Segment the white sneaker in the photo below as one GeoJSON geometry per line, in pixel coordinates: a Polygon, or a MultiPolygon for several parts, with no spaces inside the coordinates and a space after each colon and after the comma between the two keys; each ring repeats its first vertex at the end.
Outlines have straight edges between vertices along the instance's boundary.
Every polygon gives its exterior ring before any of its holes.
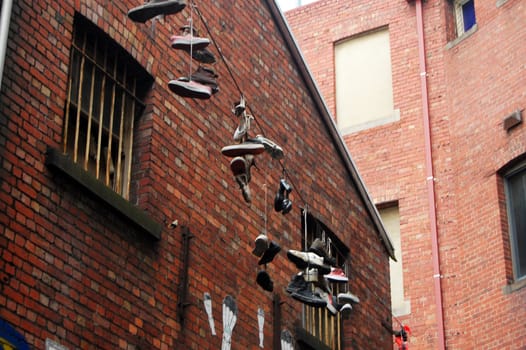
{"type": "Polygon", "coordinates": [[[243,141],[243,137],[247,135],[247,133],[250,128],[250,121],[254,119],[253,116],[243,113],[240,117],[240,123],[239,125],[236,129],[233,137],[234,141],[240,142],[243,141]]]}
{"type": "Polygon", "coordinates": [[[358,303],[360,302],[359,298],[355,295],[349,292],[345,293],[339,293],[337,297],[338,299],[338,303],[342,304],[349,303],[358,303]]]}
{"type": "Polygon", "coordinates": [[[294,250],[290,250],[286,253],[289,260],[295,263],[296,267],[300,269],[304,269],[308,267],[316,267],[321,274],[326,274],[330,273],[330,266],[324,264],[324,259],[316,254],[311,252],[305,252],[294,250]]]}

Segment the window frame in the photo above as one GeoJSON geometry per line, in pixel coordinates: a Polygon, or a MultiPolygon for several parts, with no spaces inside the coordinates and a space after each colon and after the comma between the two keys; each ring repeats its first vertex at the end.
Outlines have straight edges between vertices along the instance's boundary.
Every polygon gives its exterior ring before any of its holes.
{"type": "MultiPolygon", "coordinates": [[[[391,47],[391,34],[389,26],[383,26],[365,31],[337,41],[333,44],[334,64],[335,73],[334,78],[336,122],[340,132],[344,135],[399,121],[400,117],[400,110],[395,107],[395,94],[393,82],[393,63],[391,47]],[[373,86],[369,84],[368,88],[360,87],[357,94],[354,86],[361,86],[359,79],[364,77],[354,75],[360,62],[367,61],[371,62],[371,57],[383,57],[383,61],[377,61],[372,72],[383,72],[387,74],[376,75],[369,81],[378,83],[373,86]],[[353,101],[364,101],[373,99],[380,100],[381,110],[373,110],[369,108],[364,108],[359,102],[357,108],[351,106],[353,101]],[[370,47],[381,44],[383,55],[373,55],[370,47]],[[356,66],[349,64],[352,56],[356,66]],[[365,91],[367,96],[355,97],[365,91]],[[338,67],[347,67],[340,71],[338,67]],[[352,74],[352,79],[348,76],[352,74]]],[[[359,69],[360,73],[365,70],[359,69]]]]}
{"type": "Polygon", "coordinates": [[[130,200],[130,188],[133,154],[134,126],[136,121],[142,114],[146,105],[142,100],[151,88],[154,79],[129,53],[98,27],[76,12],[74,20],[73,35],[69,65],[67,98],[65,106],[63,127],[62,150],[64,154],[69,154],[73,162],[79,165],[86,171],[127,200],[130,200]]]}
{"type": "MultiPolygon", "coordinates": [[[[301,325],[303,330],[297,333],[301,341],[317,348],[321,348],[325,347],[332,350],[340,350],[344,348],[343,341],[343,318],[340,313],[334,315],[330,315],[330,311],[326,308],[316,308],[303,304],[301,325]],[[327,325],[333,329],[324,329],[327,325]]],[[[328,245],[334,247],[329,253],[336,258],[337,265],[342,267],[346,275],[349,276],[350,267],[349,256],[349,248],[325,225],[311,214],[302,209],[301,224],[303,234],[302,239],[302,248],[304,252],[317,237],[327,242],[328,245]]],[[[339,293],[348,292],[349,284],[333,283],[329,283],[334,295],[339,293]]]]}
{"type": "Polygon", "coordinates": [[[475,7],[475,0],[454,0],[454,6],[455,22],[457,34],[457,37],[460,37],[469,32],[477,25],[475,7]],[[472,2],[474,7],[473,11],[474,21],[473,25],[469,28],[465,29],[465,24],[464,7],[468,2],[472,2]]]}
{"type": "MultiPolygon", "coordinates": [[[[96,172],[89,171],[85,161],[79,161],[79,157],[68,153],[67,137],[67,131],[69,127],[66,116],[73,108],[76,113],[72,118],[80,118],[83,109],[71,105],[71,72],[68,76],[68,83],[64,108],[63,138],[59,148],[50,145],[47,150],[45,163],[51,170],[67,175],[69,179],[94,196],[100,201],[108,205],[119,214],[133,224],[142,231],[148,234],[156,240],[161,239],[162,225],[152,219],[148,213],[130,202],[129,195],[129,189],[125,196],[118,193],[102,179],[96,176],[96,172]]],[[[98,38],[104,38],[112,45],[112,49],[118,49],[120,57],[124,58],[124,63],[133,65],[132,69],[138,70],[141,78],[136,84],[144,84],[144,98],[149,91],[154,81],[153,77],[136,62],[130,54],[93,23],[78,13],[75,13],[74,22],[74,33],[77,26],[87,26],[95,31],[98,38]]],[[[131,122],[135,122],[142,114],[145,106],[139,95],[134,95],[134,101],[140,103],[139,108],[132,110],[131,122]]],[[[128,158],[129,162],[126,166],[131,168],[133,141],[134,136],[133,128],[130,128],[130,141],[127,145],[130,151],[128,158]]],[[[72,42],[71,56],[69,63],[69,71],[72,72],[74,43],[72,42]]],[[[85,156],[90,149],[88,138],[86,138],[86,145],[84,151],[85,156]]],[[[131,169],[128,173],[128,179],[131,179],[131,169]]],[[[121,85],[121,90],[127,87],[121,85]]]]}
{"type": "MultiPolygon", "coordinates": [[[[526,161],[523,160],[504,173],[503,177],[505,200],[507,218],[509,235],[509,242],[511,255],[513,275],[514,281],[526,281],[526,268],[524,271],[520,271],[520,266],[519,266],[521,259],[526,261],[526,253],[523,253],[524,256],[519,252],[516,222],[516,217],[513,213],[513,206],[512,195],[513,191],[510,187],[510,180],[516,176],[524,177],[524,181],[526,181],[526,161]]],[[[526,184],[524,190],[526,193],[526,184]]],[[[521,234],[526,235],[526,232],[521,234]]]]}

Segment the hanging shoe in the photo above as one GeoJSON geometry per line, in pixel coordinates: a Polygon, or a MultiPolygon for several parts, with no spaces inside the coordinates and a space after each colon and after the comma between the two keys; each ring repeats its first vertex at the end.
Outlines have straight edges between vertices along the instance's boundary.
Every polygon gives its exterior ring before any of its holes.
{"type": "Polygon", "coordinates": [[[230,166],[233,173],[234,177],[240,188],[242,192],[244,199],[247,203],[251,203],[251,194],[250,189],[248,185],[251,179],[251,167],[255,166],[254,157],[248,154],[243,157],[239,156],[232,159],[230,166]]]}
{"type": "Polygon", "coordinates": [[[337,297],[338,299],[338,303],[354,303],[358,304],[360,302],[359,298],[355,295],[349,292],[345,292],[347,293],[339,293],[337,297]]]}
{"type": "Polygon", "coordinates": [[[231,157],[243,156],[248,154],[255,155],[259,154],[265,151],[263,145],[254,143],[244,142],[239,144],[230,145],[223,147],[221,151],[223,155],[231,157]]]}
{"type": "Polygon", "coordinates": [[[253,116],[242,113],[242,115],[238,118],[240,118],[240,122],[234,133],[233,140],[239,142],[244,141],[244,139],[247,134],[250,127],[250,121],[254,119],[253,116]]]}
{"type": "Polygon", "coordinates": [[[314,307],[326,307],[327,303],[326,299],[322,298],[318,293],[311,291],[310,286],[307,284],[305,287],[296,291],[291,294],[291,297],[307,305],[314,307]]]}
{"type": "Polygon", "coordinates": [[[194,37],[195,30],[193,33],[190,26],[185,26],[181,28],[182,35],[174,35],[170,38],[171,42],[171,47],[175,49],[183,50],[189,52],[192,50],[200,50],[206,48],[210,44],[210,40],[207,38],[198,37],[196,33],[194,37]]]}
{"type": "Polygon", "coordinates": [[[261,257],[264,253],[269,247],[269,243],[268,238],[265,234],[261,234],[256,237],[256,238],[254,242],[255,247],[254,248],[252,252],[252,253],[258,257],[261,257]]]}
{"type": "Polygon", "coordinates": [[[290,294],[291,294],[299,290],[307,288],[308,285],[303,275],[303,272],[297,273],[299,274],[294,275],[291,281],[286,288],[286,292],[290,294]]]}
{"type": "Polygon", "coordinates": [[[332,282],[343,283],[347,283],[349,278],[345,275],[344,271],[340,268],[331,268],[331,272],[323,276],[328,280],[332,282]]]}
{"type": "Polygon", "coordinates": [[[240,116],[242,115],[246,108],[245,100],[243,94],[240,99],[240,101],[235,103],[233,108],[232,111],[236,116],[240,116]]]}
{"type": "Polygon", "coordinates": [[[283,206],[284,194],[282,190],[281,189],[281,185],[277,192],[274,201],[274,208],[276,212],[281,212],[279,211],[283,210],[283,206]]]}
{"type": "Polygon", "coordinates": [[[277,254],[281,251],[281,247],[278,244],[273,241],[271,241],[268,247],[263,254],[263,255],[259,261],[258,260],[258,265],[261,265],[266,264],[271,262],[277,254]]]}
{"type": "Polygon", "coordinates": [[[144,23],[148,20],[159,15],[169,15],[177,13],[183,10],[186,6],[186,0],[150,0],[143,4],[128,11],[128,16],[131,20],[135,22],[144,23]]]}
{"type": "Polygon", "coordinates": [[[275,211],[279,212],[281,211],[284,215],[291,211],[292,207],[292,201],[288,197],[293,188],[287,183],[285,179],[280,179],[280,185],[274,200],[274,207],[275,211]]]}
{"type": "Polygon", "coordinates": [[[212,95],[219,91],[219,88],[216,79],[218,76],[213,69],[201,66],[199,66],[197,70],[191,75],[191,80],[195,81],[204,85],[210,86],[212,90],[212,95]]]}
{"type": "Polygon", "coordinates": [[[294,250],[288,250],[287,255],[288,259],[295,264],[297,268],[302,269],[309,267],[314,267],[318,269],[319,273],[326,274],[330,273],[330,266],[326,265],[323,258],[311,252],[305,252],[294,250]]]}
{"type": "Polygon", "coordinates": [[[320,297],[326,301],[326,306],[327,308],[333,316],[337,314],[339,312],[338,311],[335,305],[333,296],[317,287],[314,290],[320,297]]]}
{"type": "Polygon", "coordinates": [[[281,147],[274,142],[267,138],[262,136],[263,135],[257,135],[256,137],[247,139],[247,142],[252,142],[262,144],[267,152],[268,153],[270,154],[272,158],[277,159],[282,159],[284,155],[283,150],[281,147]]]}
{"type": "Polygon", "coordinates": [[[348,303],[344,303],[346,304],[337,304],[336,307],[338,311],[342,316],[343,318],[347,318],[350,314],[352,310],[352,306],[348,303]]]}
{"type": "Polygon", "coordinates": [[[330,256],[329,255],[326,249],[326,243],[323,242],[320,238],[316,238],[312,243],[310,247],[309,246],[309,251],[314,253],[324,258],[324,262],[329,265],[334,266],[336,265],[336,259],[330,256]]]}
{"type": "Polygon", "coordinates": [[[195,98],[202,99],[207,99],[211,97],[212,93],[212,89],[211,87],[189,79],[185,77],[183,77],[176,80],[171,80],[168,84],[171,91],[180,96],[185,97],[195,98]]]}
{"type": "Polygon", "coordinates": [[[213,53],[209,50],[205,48],[206,49],[196,50],[192,50],[192,58],[201,63],[210,64],[215,63],[216,59],[213,53]]]}
{"type": "Polygon", "coordinates": [[[264,290],[271,292],[273,291],[273,283],[269,275],[265,270],[260,270],[257,274],[256,280],[257,284],[261,286],[264,290]]]}
{"type": "Polygon", "coordinates": [[[230,167],[233,173],[234,177],[240,188],[244,199],[246,203],[251,203],[251,196],[250,189],[248,185],[250,178],[250,171],[249,173],[250,168],[246,161],[244,157],[239,156],[232,159],[231,164],[230,162],[230,167]]]}

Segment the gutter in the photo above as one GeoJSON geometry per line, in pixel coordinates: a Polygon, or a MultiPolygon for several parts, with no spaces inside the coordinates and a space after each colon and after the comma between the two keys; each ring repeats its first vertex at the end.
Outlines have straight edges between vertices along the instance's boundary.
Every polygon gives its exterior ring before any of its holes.
{"type": "Polygon", "coordinates": [[[435,190],[433,168],[431,140],[431,132],[428,97],[427,78],[425,54],[423,15],[423,9],[422,0],[415,0],[416,12],[418,43],[420,71],[422,104],[424,131],[425,145],[426,178],[428,194],[428,202],[430,226],[432,243],[432,252],[433,272],[437,322],[438,332],[438,349],[445,350],[445,340],[443,316],[443,308],[441,282],[440,264],[437,221],[436,216],[436,209],[435,190]]]}
{"type": "Polygon", "coordinates": [[[3,0],[2,3],[0,22],[0,89],[2,85],[3,70],[4,66],[6,53],[7,41],[9,29],[11,14],[13,0],[3,0]]]}
{"type": "Polygon", "coordinates": [[[331,115],[324,101],[302,54],[301,53],[283,14],[276,4],[275,0],[265,0],[268,6],[275,22],[283,37],[302,78],[310,92],[318,111],[324,122],[346,168],[358,191],[366,206],[367,211],[376,227],[382,242],[390,258],[396,261],[393,245],[383,225],[376,207],[373,203],[372,199],[366,188],[362,179],[343,139],[338,130],[333,117],[331,115]]]}

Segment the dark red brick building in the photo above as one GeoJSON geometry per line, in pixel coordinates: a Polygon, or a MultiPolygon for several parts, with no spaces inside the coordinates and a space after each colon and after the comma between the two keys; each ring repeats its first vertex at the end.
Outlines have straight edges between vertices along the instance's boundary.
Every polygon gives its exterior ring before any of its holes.
{"type": "MultiPolygon", "coordinates": [[[[2,65],[0,104],[0,347],[14,349],[216,349],[229,342],[225,349],[286,349],[289,342],[297,349],[387,349],[393,340],[381,323],[392,322],[389,301],[389,260],[395,252],[367,191],[281,15],[273,1],[234,1],[189,2],[176,13],[149,18],[142,23],[129,19],[128,11],[142,5],[142,1],[2,1],[1,28],[9,28],[1,47],[2,65]],[[333,296],[350,292],[359,298],[349,314],[329,314],[328,308],[309,307],[288,295],[287,288],[299,269],[286,255],[291,250],[306,251],[317,237],[325,243],[325,250],[344,271],[349,281],[332,285],[333,296]],[[250,204],[245,200],[231,170],[232,158],[221,153],[224,146],[231,145],[240,120],[232,108],[244,95],[248,112],[254,117],[249,132],[252,137],[260,133],[283,148],[283,159],[266,152],[255,155],[249,184],[250,204]],[[197,50],[189,52],[172,48],[172,38],[185,24],[199,31],[198,35],[211,41],[207,48],[216,60],[202,65],[214,69],[219,92],[202,92],[206,98],[189,98],[173,92],[173,83],[188,87],[190,82],[176,79],[193,74],[198,66],[197,50]],[[255,240],[262,233],[282,249],[272,261],[262,266],[253,252],[255,240]],[[276,199],[293,201],[290,213],[275,211],[276,199]],[[257,281],[256,276],[269,276],[273,287],[257,281]],[[283,179],[293,190],[278,190],[283,179]]],[[[335,307],[344,304],[335,298],[335,307]]]]}
{"type": "Polygon", "coordinates": [[[526,3],[519,0],[340,1],[323,0],[286,12],[286,18],[327,104],[339,127],[395,245],[399,265],[392,274],[394,326],[400,322],[411,327],[410,343],[410,349],[524,349],[526,345],[526,209],[525,179],[526,131],[523,120],[526,103],[525,29],[526,3]]]}

